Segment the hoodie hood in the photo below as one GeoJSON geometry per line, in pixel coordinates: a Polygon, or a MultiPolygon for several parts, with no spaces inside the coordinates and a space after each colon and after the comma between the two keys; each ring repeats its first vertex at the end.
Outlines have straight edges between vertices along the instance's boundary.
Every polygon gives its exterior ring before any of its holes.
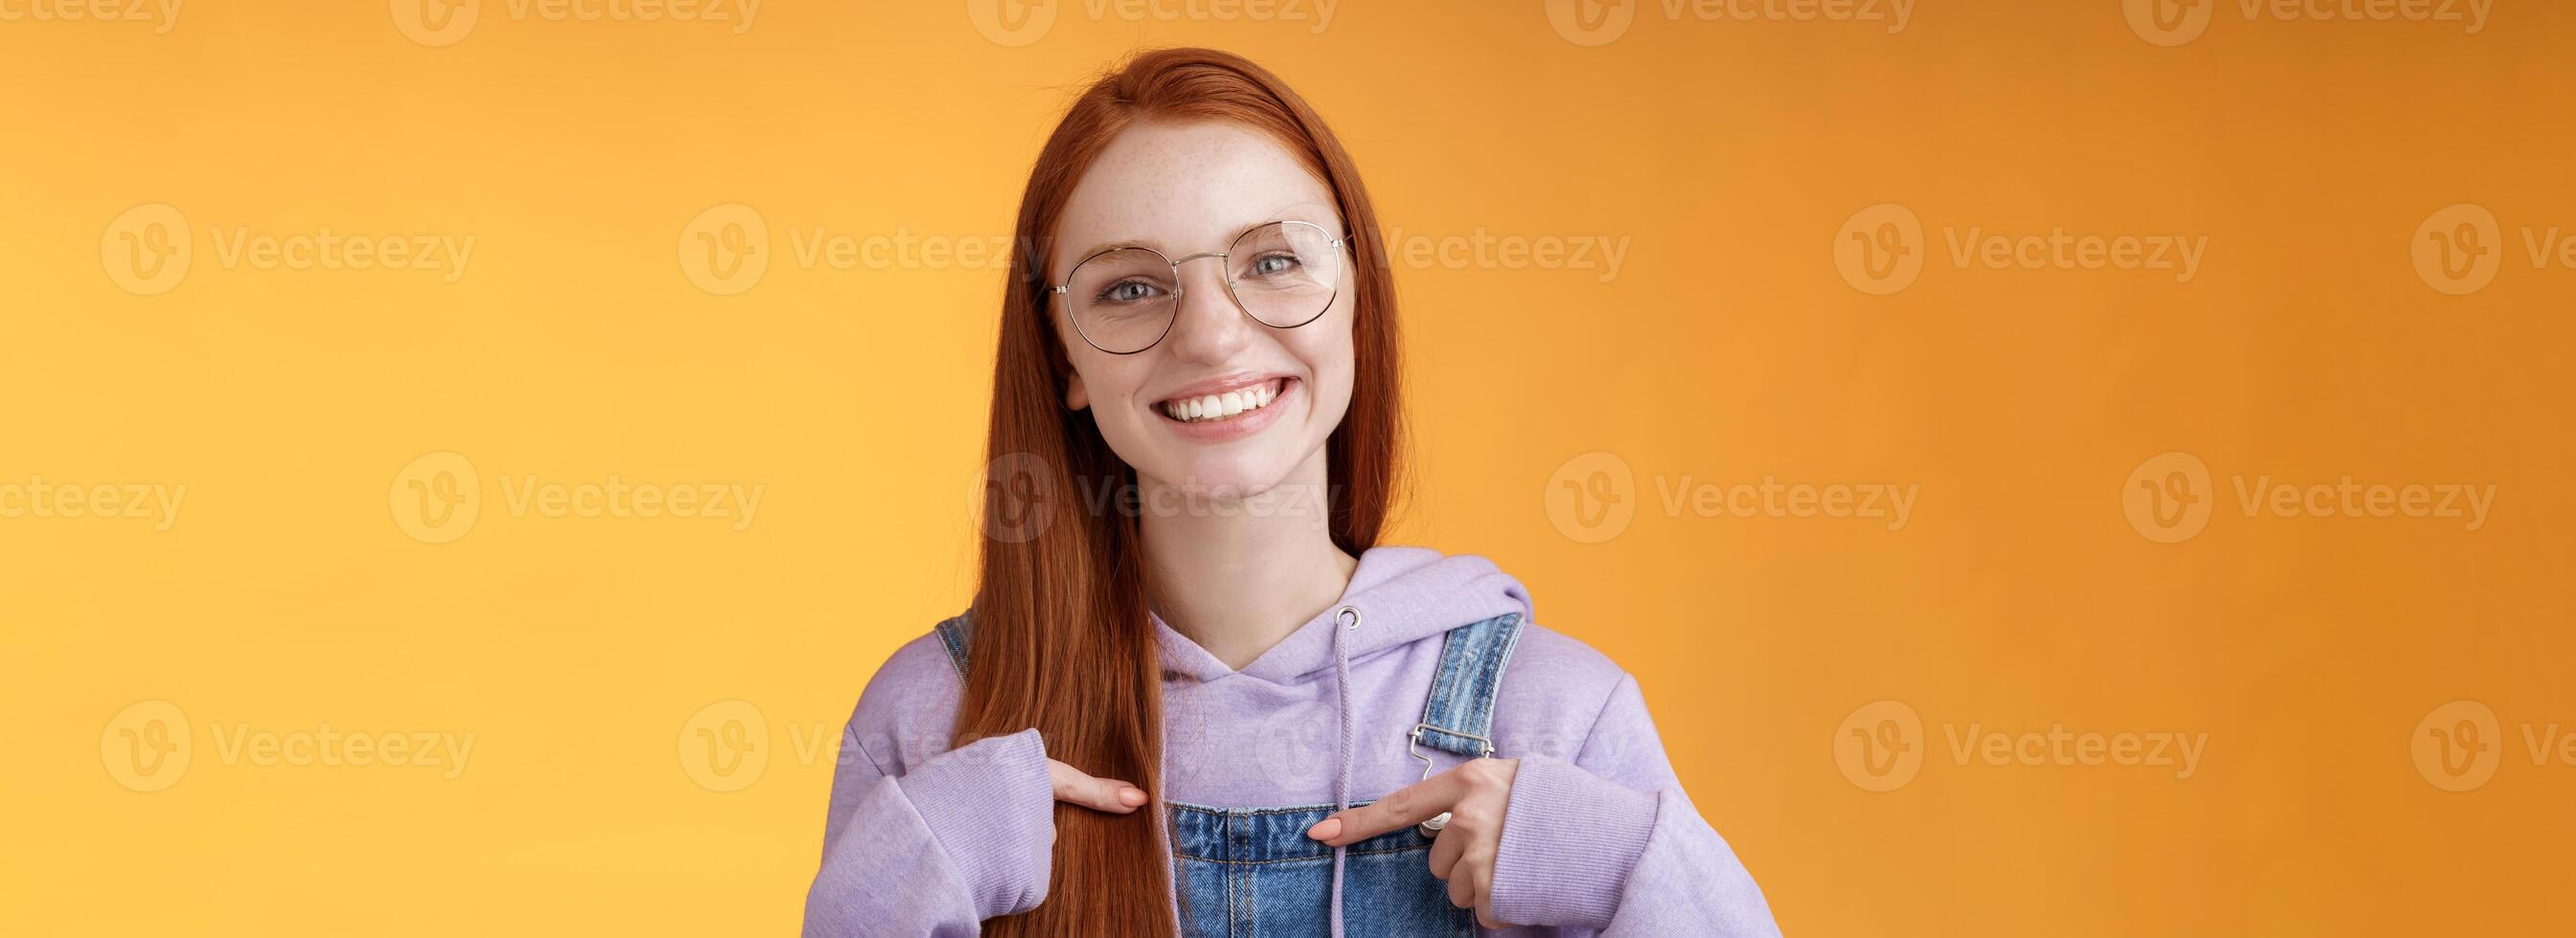
{"type": "Polygon", "coordinates": [[[1153,616],[1165,668],[1205,683],[1225,678],[1247,678],[1279,686],[1324,680],[1336,667],[1335,640],[1343,642],[1342,654],[1357,663],[1380,652],[1443,635],[1451,629],[1509,612],[1521,612],[1526,622],[1533,608],[1523,585],[1485,558],[1471,555],[1447,556],[1426,547],[1382,546],[1363,552],[1349,585],[1335,605],[1304,624],[1240,671],[1232,670],[1193,641],[1153,616]],[[1356,610],[1361,626],[1337,637],[1334,626],[1344,607],[1356,610]]]}
{"type": "MultiPolygon", "coordinates": [[[[1163,789],[1167,799],[1221,808],[1284,807],[1330,803],[1341,809],[1419,780],[1422,767],[1410,761],[1409,732],[1423,710],[1447,631],[1515,611],[1528,623],[1532,607],[1523,585],[1481,556],[1445,556],[1424,547],[1380,547],[1365,551],[1340,599],[1240,670],[1231,669],[1196,643],[1153,616],[1167,678],[1163,789]]],[[[1329,933],[1342,936],[1347,847],[1333,849],[1329,933]]]]}

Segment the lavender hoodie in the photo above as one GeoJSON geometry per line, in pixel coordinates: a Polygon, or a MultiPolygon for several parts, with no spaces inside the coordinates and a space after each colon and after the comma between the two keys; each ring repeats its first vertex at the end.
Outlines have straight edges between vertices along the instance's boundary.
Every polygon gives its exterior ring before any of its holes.
{"type": "MultiPolygon", "coordinates": [[[[1238,672],[1159,620],[1153,620],[1166,672],[1163,778],[1146,786],[1156,797],[1220,808],[1372,801],[1420,779],[1424,765],[1408,754],[1408,734],[1422,712],[1446,630],[1517,610],[1528,623],[1501,682],[1492,728],[1498,757],[1519,759],[1494,870],[1493,913],[1520,926],[1489,935],[1778,935],[1766,902],[1747,870],[1679,788],[1634,678],[1589,646],[1534,623],[1526,589],[1481,556],[1446,557],[1423,548],[1382,547],[1366,551],[1341,602],[1362,612],[1358,629],[1335,628],[1331,611],[1318,615],[1238,672]]],[[[934,633],[900,647],[868,683],[847,726],[832,789],[822,862],[805,903],[805,935],[970,935],[983,919],[1028,911],[1044,900],[1050,879],[1053,800],[1042,741],[1034,729],[948,748],[961,682],[934,633]]],[[[1462,760],[1433,752],[1440,772],[1462,760]]]]}

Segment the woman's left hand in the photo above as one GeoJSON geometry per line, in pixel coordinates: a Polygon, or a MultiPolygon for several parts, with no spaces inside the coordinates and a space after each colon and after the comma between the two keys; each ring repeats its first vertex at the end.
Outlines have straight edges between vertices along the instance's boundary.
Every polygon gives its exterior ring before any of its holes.
{"type": "Polygon", "coordinates": [[[1447,882],[1450,901],[1457,907],[1475,909],[1479,923],[1490,930],[1506,927],[1491,914],[1493,874],[1517,759],[1477,758],[1390,794],[1370,804],[1335,812],[1308,830],[1309,837],[1337,847],[1408,827],[1448,812],[1452,816],[1434,840],[1428,859],[1431,873],[1447,882]]]}

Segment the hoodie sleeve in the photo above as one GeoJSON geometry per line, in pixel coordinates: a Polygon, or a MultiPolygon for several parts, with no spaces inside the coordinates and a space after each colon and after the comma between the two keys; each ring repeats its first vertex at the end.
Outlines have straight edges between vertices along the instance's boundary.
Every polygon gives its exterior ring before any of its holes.
{"type": "Polygon", "coordinates": [[[1053,794],[1041,738],[1035,729],[984,739],[923,759],[908,768],[883,764],[865,747],[874,727],[885,727],[884,698],[873,681],[846,731],[833,782],[822,863],[806,899],[803,933],[807,937],[861,935],[976,935],[983,919],[1029,911],[1046,897],[1053,839],[1053,794]]]}
{"type": "Polygon", "coordinates": [[[1611,936],[1694,934],[1776,937],[1779,933],[1762,893],[1725,841],[1703,820],[1674,775],[1633,677],[1623,674],[1572,761],[1536,754],[1521,757],[1513,782],[1494,870],[1492,912],[1510,923],[1595,931],[1611,936]]]}

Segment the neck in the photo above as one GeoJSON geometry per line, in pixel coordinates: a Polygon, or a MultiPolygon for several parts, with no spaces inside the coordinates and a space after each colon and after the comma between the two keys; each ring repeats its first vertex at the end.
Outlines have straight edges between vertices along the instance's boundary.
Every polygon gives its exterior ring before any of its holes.
{"type": "Polygon", "coordinates": [[[1346,591],[1358,560],[1332,543],[1322,454],[1320,450],[1286,480],[1262,494],[1218,503],[1156,481],[1144,482],[1145,508],[1140,524],[1149,595],[1156,615],[1230,667],[1238,671],[1338,600],[1346,591]]]}

